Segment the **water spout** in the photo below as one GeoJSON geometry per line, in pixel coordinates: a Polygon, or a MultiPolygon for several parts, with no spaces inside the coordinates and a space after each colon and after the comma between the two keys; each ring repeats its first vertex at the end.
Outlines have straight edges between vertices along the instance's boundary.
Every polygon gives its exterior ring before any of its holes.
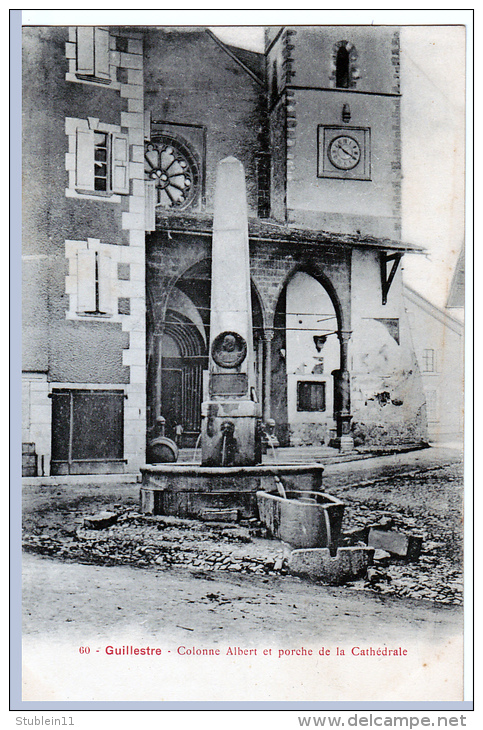
{"type": "Polygon", "coordinates": [[[287,499],[287,496],[285,488],[280,478],[277,474],[273,474],[278,493],[283,499],[287,499]]]}
{"type": "Polygon", "coordinates": [[[227,442],[227,431],[224,431],[222,435],[222,439],[221,460],[221,465],[223,466],[227,466],[227,450],[226,446],[227,442]]]}

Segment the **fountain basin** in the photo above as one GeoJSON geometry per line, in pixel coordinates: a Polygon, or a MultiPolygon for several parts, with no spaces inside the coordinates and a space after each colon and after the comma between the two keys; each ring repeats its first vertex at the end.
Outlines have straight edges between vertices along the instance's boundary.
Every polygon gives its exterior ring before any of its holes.
{"type": "Polygon", "coordinates": [[[142,483],[140,492],[141,500],[141,511],[146,514],[163,515],[172,515],[180,517],[200,517],[207,508],[226,509],[237,509],[241,518],[258,517],[257,492],[263,491],[269,493],[276,485],[276,479],[280,479],[287,490],[314,493],[319,493],[322,486],[323,466],[319,464],[305,465],[294,464],[229,467],[209,467],[190,464],[160,464],[141,467],[142,483]]]}
{"type": "Polygon", "coordinates": [[[260,518],[273,536],[289,544],[295,548],[328,548],[332,551],[336,551],[340,533],[345,505],[337,498],[321,492],[286,491],[286,498],[282,497],[277,493],[261,491],[257,493],[257,500],[260,518]]]}

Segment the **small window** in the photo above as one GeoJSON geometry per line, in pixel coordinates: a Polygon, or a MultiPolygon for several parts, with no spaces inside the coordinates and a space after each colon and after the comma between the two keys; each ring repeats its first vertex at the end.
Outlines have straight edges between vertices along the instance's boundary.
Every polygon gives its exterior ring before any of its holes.
{"type": "Polygon", "coordinates": [[[113,193],[129,194],[128,162],[128,143],[126,135],[119,133],[109,133],[99,130],[78,128],[76,139],[76,188],[78,192],[104,194],[109,195],[113,193]]]}
{"type": "Polygon", "coordinates": [[[336,88],[349,88],[350,76],[350,61],[348,49],[344,44],[338,48],[336,62],[336,88]]]}
{"type": "Polygon", "coordinates": [[[427,416],[428,422],[437,422],[439,419],[438,412],[439,408],[438,395],[437,391],[434,389],[426,389],[425,392],[426,406],[427,416]]]}
{"type": "Polygon", "coordinates": [[[322,412],[326,410],[326,382],[298,381],[297,384],[297,411],[316,412],[322,412]]]}
{"type": "Polygon", "coordinates": [[[76,57],[76,74],[79,78],[106,84],[111,82],[110,73],[110,40],[108,28],[79,26],[77,30],[76,38],[77,42],[76,57]]]}
{"type": "Polygon", "coordinates": [[[434,349],[424,349],[422,359],[422,366],[423,372],[435,372],[435,353],[434,349]]]}
{"type": "Polygon", "coordinates": [[[332,71],[330,77],[332,86],[341,89],[351,89],[356,87],[357,81],[360,77],[360,71],[357,63],[358,55],[356,47],[349,40],[341,40],[334,44],[332,48],[332,71]]]}
{"type": "Polygon", "coordinates": [[[94,135],[94,189],[98,191],[107,192],[109,179],[108,174],[108,140],[109,138],[107,133],[95,132],[94,135]]]}

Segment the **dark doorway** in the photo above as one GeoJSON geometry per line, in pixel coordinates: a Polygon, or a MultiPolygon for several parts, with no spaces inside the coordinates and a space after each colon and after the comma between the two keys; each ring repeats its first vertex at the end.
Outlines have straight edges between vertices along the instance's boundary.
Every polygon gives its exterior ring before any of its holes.
{"type": "Polygon", "coordinates": [[[51,475],[102,473],[122,473],[124,469],[123,448],[123,426],[124,392],[114,390],[54,389],[52,393],[52,452],[51,475]]]}

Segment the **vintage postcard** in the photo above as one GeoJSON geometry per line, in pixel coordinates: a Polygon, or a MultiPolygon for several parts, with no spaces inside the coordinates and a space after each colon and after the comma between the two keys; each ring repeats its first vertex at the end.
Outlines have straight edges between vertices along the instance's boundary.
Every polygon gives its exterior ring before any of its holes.
{"type": "Polygon", "coordinates": [[[465,246],[466,60],[472,32],[470,12],[354,13],[276,14],[247,25],[237,10],[234,22],[170,11],[22,11],[22,59],[22,686],[17,695],[18,709],[126,709],[208,709],[207,703],[229,703],[239,709],[384,707],[460,712],[471,709],[469,621],[464,634],[464,505],[471,516],[471,487],[464,492],[464,349],[465,261],[471,259],[471,240],[465,246]]]}

